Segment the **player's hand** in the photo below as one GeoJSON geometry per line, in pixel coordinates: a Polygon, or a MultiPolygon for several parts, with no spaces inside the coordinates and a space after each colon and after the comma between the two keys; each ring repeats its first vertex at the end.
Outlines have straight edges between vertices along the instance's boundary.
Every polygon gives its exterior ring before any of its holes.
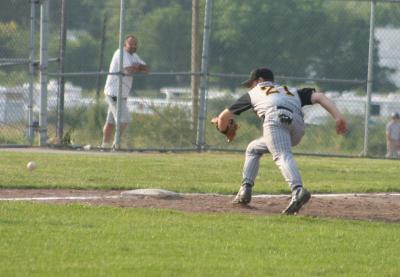
{"type": "Polygon", "coordinates": [[[337,134],[344,134],[348,131],[347,127],[347,123],[345,119],[343,117],[339,117],[341,118],[336,119],[336,130],[337,134]]]}
{"type": "Polygon", "coordinates": [[[219,117],[215,117],[211,119],[211,123],[215,125],[218,131],[226,136],[228,142],[230,142],[234,140],[236,136],[237,128],[238,130],[239,126],[235,121],[233,118],[229,119],[229,120],[225,129],[221,129],[219,125],[218,126],[219,117]]]}

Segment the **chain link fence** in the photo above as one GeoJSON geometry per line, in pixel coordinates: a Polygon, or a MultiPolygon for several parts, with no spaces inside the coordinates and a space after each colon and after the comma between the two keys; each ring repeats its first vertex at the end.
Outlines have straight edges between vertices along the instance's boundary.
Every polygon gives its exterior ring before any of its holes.
{"type": "Polygon", "coordinates": [[[26,133],[27,122],[26,111],[27,111],[29,94],[28,89],[28,81],[30,76],[29,69],[29,51],[24,46],[29,46],[30,34],[30,28],[20,31],[21,24],[25,24],[29,25],[30,6],[25,3],[15,3],[7,1],[8,2],[3,4],[4,8],[1,13],[0,30],[0,74],[1,78],[0,89],[0,142],[3,144],[17,145],[22,144],[28,144],[26,133]],[[4,11],[10,9],[13,4],[17,6],[18,13],[14,15],[8,14],[4,11]],[[18,17],[23,15],[25,15],[23,22],[17,22],[13,20],[13,16],[18,17]]]}
{"type": "Polygon", "coordinates": [[[191,1],[150,1],[143,3],[135,0],[118,1],[62,1],[62,0],[31,1],[6,1],[0,12],[0,145],[40,145],[41,117],[46,116],[45,145],[81,147],[101,145],[107,107],[103,92],[112,54],[119,48],[119,28],[123,27],[123,37],[135,33],[139,40],[137,53],[150,67],[150,74],[133,74],[133,86],[127,101],[132,121],[121,137],[121,148],[130,150],[201,150],[243,151],[251,140],[261,135],[260,121],[252,112],[246,112],[237,118],[240,127],[236,140],[228,144],[208,121],[246,92],[240,85],[253,68],[266,66],[274,70],[278,82],[295,87],[314,87],[324,92],[334,101],[349,121],[349,132],[345,136],[336,136],[332,119],[320,106],[305,107],[306,134],[301,144],[294,149],[298,153],[354,156],[366,154],[383,158],[386,152],[385,129],[392,113],[400,112],[400,1],[370,1],[316,0],[199,0],[199,63],[193,71],[191,51],[193,7],[191,1]],[[43,2],[49,1],[48,50],[41,46],[43,2]],[[41,108],[42,95],[40,81],[44,72],[47,78],[46,114],[41,108]],[[48,68],[40,67],[41,54],[48,53],[48,68]],[[201,84],[194,95],[191,87],[194,76],[201,84]],[[373,51],[369,53],[370,34],[372,25],[374,34],[373,51]],[[369,83],[371,104],[367,111],[369,83]],[[207,96],[203,107],[201,101],[202,92],[207,96]],[[208,41],[204,42],[203,36],[208,34],[208,41]],[[121,3],[125,4],[121,14],[121,3]]]}

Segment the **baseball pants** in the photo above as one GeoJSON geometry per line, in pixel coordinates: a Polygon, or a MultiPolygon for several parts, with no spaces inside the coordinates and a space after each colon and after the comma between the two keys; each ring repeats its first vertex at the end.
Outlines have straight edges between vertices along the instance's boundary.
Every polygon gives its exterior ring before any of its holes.
{"type": "Polygon", "coordinates": [[[273,112],[266,116],[263,125],[263,136],[251,142],[246,149],[244,166],[243,171],[243,183],[248,183],[254,185],[255,179],[258,173],[260,159],[264,153],[271,153],[273,159],[292,191],[295,187],[302,186],[301,176],[294,160],[291,148],[300,142],[304,134],[305,128],[303,119],[301,115],[293,114],[287,111],[281,110],[273,112]],[[293,119],[291,123],[282,123],[279,117],[280,114],[285,114],[293,119]]]}

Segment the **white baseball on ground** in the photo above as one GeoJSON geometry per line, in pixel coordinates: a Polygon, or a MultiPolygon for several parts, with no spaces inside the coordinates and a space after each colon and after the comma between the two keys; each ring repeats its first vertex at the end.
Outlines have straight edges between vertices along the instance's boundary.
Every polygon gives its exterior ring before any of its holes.
{"type": "Polygon", "coordinates": [[[83,145],[83,149],[89,151],[87,150],[91,150],[91,146],[92,145],[88,144],[84,146],[83,145]]]}
{"type": "Polygon", "coordinates": [[[35,161],[29,161],[27,164],[27,169],[30,171],[32,171],[37,168],[37,165],[35,161]]]}

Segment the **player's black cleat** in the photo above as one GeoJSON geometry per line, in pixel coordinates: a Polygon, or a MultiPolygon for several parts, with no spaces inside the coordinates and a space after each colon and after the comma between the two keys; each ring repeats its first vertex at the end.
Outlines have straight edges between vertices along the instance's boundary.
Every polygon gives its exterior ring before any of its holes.
{"type": "Polygon", "coordinates": [[[251,202],[252,192],[252,185],[246,183],[241,186],[239,191],[235,198],[232,202],[234,204],[243,204],[245,205],[251,202]]]}
{"type": "Polygon", "coordinates": [[[291,214],[295,214],[300,210],[302,206],[308,202],[311,197],[311,194],[305,188],[301,187],[298,188],[292,192],[292,196],[291,201],[284,211],[283,209],[282,213],[284,214],[291,215],[291,214]]]}

